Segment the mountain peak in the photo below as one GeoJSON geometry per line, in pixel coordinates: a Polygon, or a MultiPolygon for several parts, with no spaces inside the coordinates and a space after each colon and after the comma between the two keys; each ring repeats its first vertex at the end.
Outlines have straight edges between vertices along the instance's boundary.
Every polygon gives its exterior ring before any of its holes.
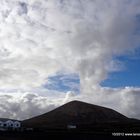
{"type": "Polygon", "coordinates": [[[73,100],[65,104],[82,104],[80,103],[85,104],[85,102],[77,100],[73,100]]]}
{"type": "Polygon", "coordinates": [[[86,124],[103,123],[117,122],[128,121],[126,120],[130,119],[116,111],[109,108],[104,107],[83,102],[81,101],[75,100],[70,102],[69,102],[49,112],[39,116],[26,120],[23,123],[26,125],[34,126],[35,127],[44,125],[42,126],[45,127],[52,127],[54,128],[58,126],[62,126],[63,127],[67,125],[65,124],[71,124],[81,125],[86,124]]]}

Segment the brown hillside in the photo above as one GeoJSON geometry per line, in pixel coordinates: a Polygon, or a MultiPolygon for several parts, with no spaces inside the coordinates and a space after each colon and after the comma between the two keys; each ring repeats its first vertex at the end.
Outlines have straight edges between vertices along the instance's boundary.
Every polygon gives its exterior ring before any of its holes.
{"type": "Polygon", "coordinates": [[[120,122],[128,120],[129,119],[125,116],[111,109],[83,102],[79,101],[72,101],[57,108],[49,112],[39,116],[23,121],[23,125],[25,126],[32,127],[53,127],[51,128],[59,127],[63,127],[70,124],[80,125],[84,124],[91,125],[89,124],[100,123],[105,123],[120,122]]]}

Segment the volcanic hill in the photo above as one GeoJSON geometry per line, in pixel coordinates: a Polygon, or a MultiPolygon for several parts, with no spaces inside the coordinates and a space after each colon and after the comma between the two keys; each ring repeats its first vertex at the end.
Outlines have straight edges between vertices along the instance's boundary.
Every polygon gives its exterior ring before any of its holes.
{"type": "Polygon", "coordinates": [[[130,119],[127,117],[114,110],[108,108],[95,105],[79,101],[72,101],[70,102],[65,104],[49,112],[39,116],[28,119],[23,121],[23,126],[29,127],[40,128],[65,128],[69,125],[84,126],[89,126],[95,124],[112,123],[116,123],[127,122],[134,119],[130,119]]]}

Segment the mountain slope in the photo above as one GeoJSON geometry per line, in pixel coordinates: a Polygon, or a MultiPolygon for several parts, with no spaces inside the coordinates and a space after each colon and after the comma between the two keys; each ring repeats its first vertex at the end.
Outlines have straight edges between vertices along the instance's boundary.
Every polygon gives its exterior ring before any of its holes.
{"type": "Polygon", "coordinates": [[[129,120],[127,117],[111,109],[99,106],[86,103],[79,101],[72,101],[53,110],[49,112],[39,116],[26,120],[23,121],[23,125],[25,126],[36,127],[49,127],[47,128],[65,127],[70,124],[79,125],[84,125],[84,124],[88,125],[98,123],[106,123],[119,122],[123,122],[129,120]]]}

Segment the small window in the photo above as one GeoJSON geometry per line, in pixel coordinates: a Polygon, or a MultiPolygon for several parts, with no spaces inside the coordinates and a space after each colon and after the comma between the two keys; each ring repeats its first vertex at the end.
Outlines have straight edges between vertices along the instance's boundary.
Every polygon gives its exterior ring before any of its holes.
{"type": "Polygon", "coordinates": [[[7,127],[7,124],[5,123],[2,125],[5,127],[7,127]]]}
{"type": "Polygon", "coordinates": [[[14,127],[19,128],[21,126],[20,123],[21,122],[14,122],[14,127]]]}

